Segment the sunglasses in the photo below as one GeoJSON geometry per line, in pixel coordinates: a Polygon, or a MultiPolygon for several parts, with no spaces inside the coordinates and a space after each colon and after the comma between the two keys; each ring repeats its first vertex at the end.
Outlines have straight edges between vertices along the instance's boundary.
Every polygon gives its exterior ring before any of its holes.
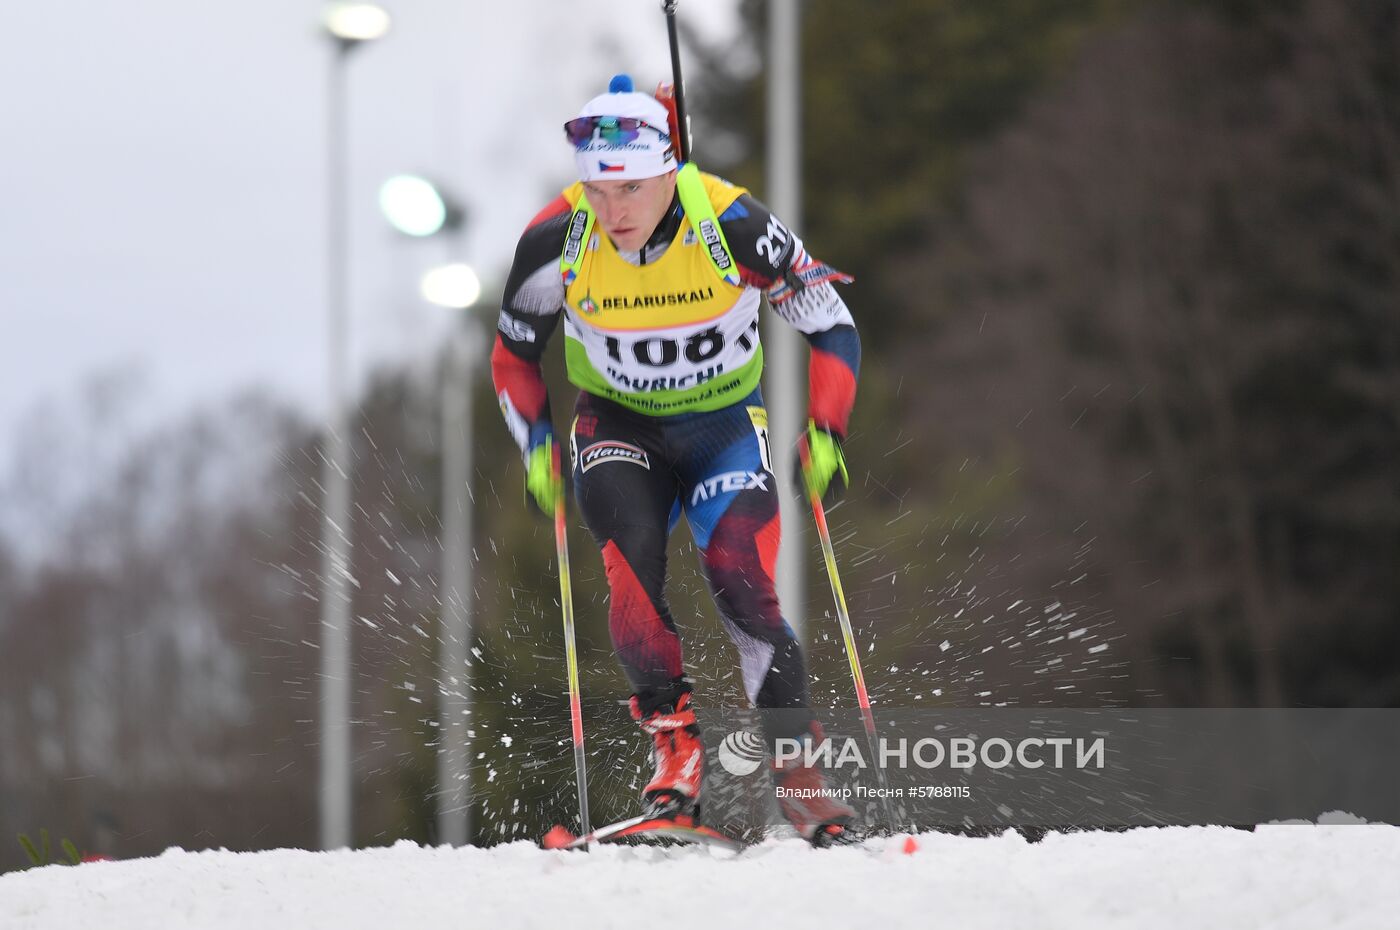
{"type": "Polygon", "coordinates": [[[591,116],[572,119],[563,125],[569,141],[577,148],[581,148],[591,142],[595,136],[609,145],[622,145],[636,140],[642,128],[650,128],[664,137],[668,136],[667,131],[651,125],[640,119],[627,117],[605,116],[591,116]]]}

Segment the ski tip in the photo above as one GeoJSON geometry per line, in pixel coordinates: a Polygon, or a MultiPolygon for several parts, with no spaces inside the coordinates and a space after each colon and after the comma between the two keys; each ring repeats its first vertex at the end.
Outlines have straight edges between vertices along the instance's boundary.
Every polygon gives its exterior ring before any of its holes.
{"type": "Polygon", "coordinates": [[[610,81],[609,88],[609,93],[630,93],[634,91],[634,86],[633,81],[629,74],[616,74],[610,81]]]}
{"type": "Polygon", "coordinates": [[[556,825],[545,834],[541,841],[541,846],[546,849],[564,849],[577,839],[574,834],[562,825],[556,825]]]}
{"type": "Polygon", "coordinates": [[[905,838],[902,845],[902,852],[906,855],[912,855],[918,851],[919,845],[914,836],[910,835],[905,838]]]}

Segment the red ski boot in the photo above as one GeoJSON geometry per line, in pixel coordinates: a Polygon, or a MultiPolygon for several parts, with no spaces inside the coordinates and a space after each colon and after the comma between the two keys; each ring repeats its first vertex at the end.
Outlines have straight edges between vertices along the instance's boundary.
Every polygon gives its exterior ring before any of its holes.
{"type": "Polygon", "coordinates": [[[825,847],[859,843],[859,838],[849,827],[855,816],[854,809],[835,796],[827,794],[831,790],[821,769],[815,766],[806,766],[799,758],[773,764],[774,781],[781,792],[778,799],[782,812],[801,836],[814,846],[825,847]]]}
{"type": "Polygon", "coordinates": [[[665,705],[645,715],[635,694],[630,700],[632,716],[654,740],[653,758],[655,766],[654,775],[643,791],[644,813],[650,817],[698,820],[700,792],[704,766],[704,750],[694,712],[691,707],[691,695],[687,692],[681,694],[673,706],[665,705]]]}

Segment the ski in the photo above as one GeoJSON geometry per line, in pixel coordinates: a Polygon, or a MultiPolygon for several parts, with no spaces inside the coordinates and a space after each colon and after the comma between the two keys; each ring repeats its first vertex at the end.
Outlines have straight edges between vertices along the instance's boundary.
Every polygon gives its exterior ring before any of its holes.
{"type": "Polygon", "coordinates": [[[694,823],[689,817],[661,818],[641,815],[596,829],[582,836],[575,836],[562,827],[556,827],[547,834],[542,844],[545,848],[560,849],[575,849],[586,848],[594,843],[617,842],[628,839],[664,839],[699,845],[705,845],[737,853],[744,849],[744,844],[709,827],[694,823]]]}

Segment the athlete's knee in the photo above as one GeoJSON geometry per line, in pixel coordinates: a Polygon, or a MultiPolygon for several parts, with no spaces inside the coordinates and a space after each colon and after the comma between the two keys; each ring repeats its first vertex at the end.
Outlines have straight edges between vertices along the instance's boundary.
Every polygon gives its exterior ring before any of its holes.
{"type": "Polygon", "coordinates": [[[620,648],[629,643],[647,640],[656,635],[667,634],[674,635],[674,627],[664,593],[665,554],[646,549],[627,555],[614,541],[610,540],[603,545],[602,553],[609,590],[609,623],[615,646],[620,648]]]}
{"type": "MultiPolygon", "coordinates": [[[[717,605],[722,614],[747,634],[771,642],[783,639],[784,624],[773,578],[751,556],[733,552],[720,545],[712,545],[706,553],[707,572],[717,605]]],[[[752,542],[748,550],[752,554],[752,542]]]]}
{"type": "Polygon", "coordinates": [[[715,525],[704,551],[705,565],[712,576],[742,576],[755,586],[772,587],[776,576],[776,565],[781,536],[781,526],[775,505],[768,501],[747,498],[731,507],[715,525]]]}
{"type": "Polygon", "coordinates": [[[793,637],[782,615],[776,594],[770,588],[766,590],[750,589],[743,580],[715,587],[715,599],[719,611],[741,633],[751,638],[774,644],[786,642],[793,637]]]}
{"type": "Polygon", "coordinates": [[[610,589],[615,593],[621,590],[640,589],[654,598],[659,597],[664,587],[667,559],[665,538],[653,532],[632,531],[622,528],[601,543],[601,552],[610,589]]]}

